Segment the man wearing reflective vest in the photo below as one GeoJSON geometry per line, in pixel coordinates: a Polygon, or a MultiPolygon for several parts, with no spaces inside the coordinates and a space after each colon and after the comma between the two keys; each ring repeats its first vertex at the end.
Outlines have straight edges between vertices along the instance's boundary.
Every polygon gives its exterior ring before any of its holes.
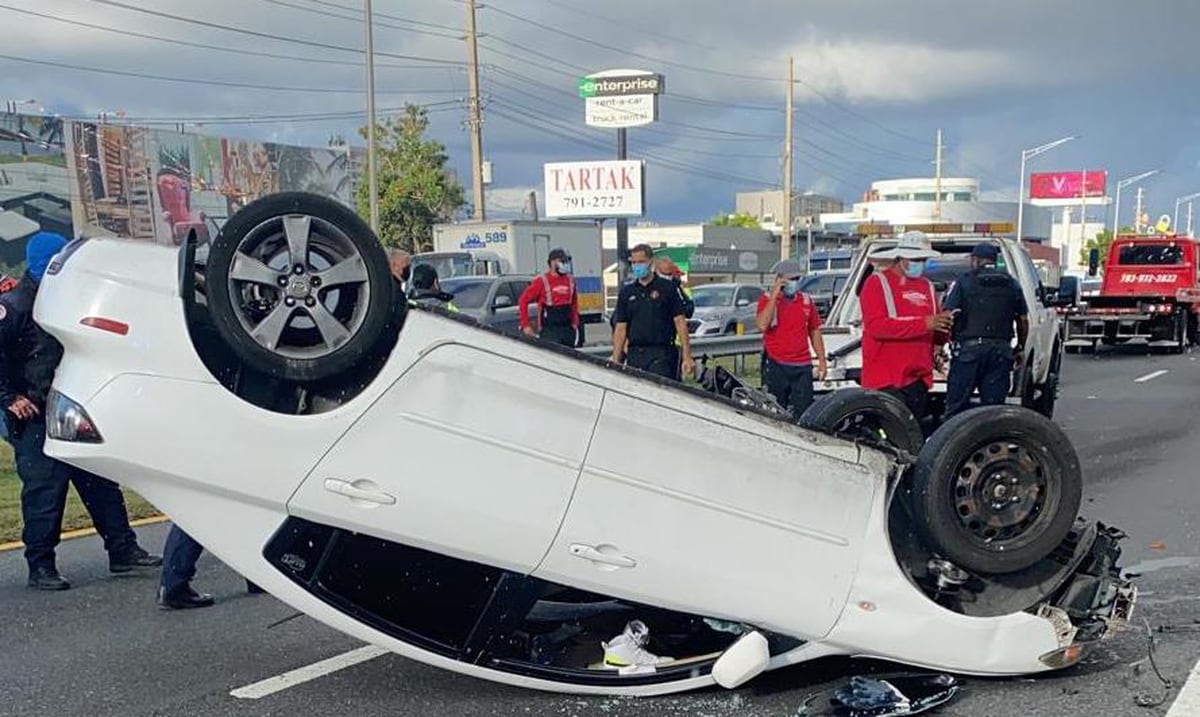
{"type": "Polygon", "coordinates": [[[572,273],[571,257],[563,248],[555,248],[548,254],[548,271],[534,278],[518,300],[520,327],[525,334],[570,347],[575,347],[579,336],[580,318],[577,289],[572,273]],[[537,304],[538,325],[536,332],[530,324],[528,309],[531,302],[537,304]]]}
{"type": "Polygon", "coordinates": [[[860,296],[863,324],[862,353],[863,361],[861,385],[865,388],[889,392],[901,399],[920,422],[929,416],[928,391],[933,387],[934,352],[944,342],[953,320],[953,312],[941,311],[933,284],[922,276],[925,260],[939,256],[924,233],[911,230],[902,235],[894,248],[873,254],[869,258],[877,268],[864,284],[860,296]]]}

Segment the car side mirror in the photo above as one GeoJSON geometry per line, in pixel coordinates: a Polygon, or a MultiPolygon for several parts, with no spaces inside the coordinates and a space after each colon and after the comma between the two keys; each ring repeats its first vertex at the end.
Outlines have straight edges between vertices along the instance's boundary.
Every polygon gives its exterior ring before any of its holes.
{"type": "Polygon", "coordinates": [[[1099,260],[1099,252],[1098,248],[1093,248],[1089,250],[1088,259],[1088,276],[1094,277],[1098,274],[1099,260]]]}
{"type": "Polygon", "coordinates": [[[751,305],[749,299],[741,298],[736,301],[736,307],[741,308],[751,305]]]}
{"type": "Polygon", "coordinates": [[[717,684],[728,689],[739,687],[768,668],[770,660],[769,646],[765,637],[756,630],[744,635],[731,645],[714,664],[711,673],[717,684]]]}
{"type": "Polygon", "coordinates": [[[493,302],[493,308],[498,309],[513,306],[513,301],[511,297],[507,295],[498,295],[493,302]]]}

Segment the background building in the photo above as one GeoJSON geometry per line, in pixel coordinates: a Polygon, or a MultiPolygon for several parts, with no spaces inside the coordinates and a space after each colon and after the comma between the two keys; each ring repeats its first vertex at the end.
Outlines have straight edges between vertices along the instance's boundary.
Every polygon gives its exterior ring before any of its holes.
{"type": "MultiPolygon", "coordinates": [[[[751,215],[765,226],[770,225],[779,226],[782,221],[784,212],[784,190],[772,190],[773,191],[740,192],[736,194],[735,211],[751,215]]],[[[815,217],[823,213],[841,212],[844,207],[843,200],[836,198],[808,192],[792,195],[792,214],[794,226],[803,227],[805,217],[815,217]]]]}

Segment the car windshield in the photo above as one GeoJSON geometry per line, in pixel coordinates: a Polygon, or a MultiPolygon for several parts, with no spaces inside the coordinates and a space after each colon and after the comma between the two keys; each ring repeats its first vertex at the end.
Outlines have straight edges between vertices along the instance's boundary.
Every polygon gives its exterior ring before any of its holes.
{"type": "Polygon", "coordinates": [[[1183,249],[1176,244],[1128,244],[1120,247],[1117,260],[1118,265],[1175,265],[1183,263],[1183,249]]]}
{"type": "Polygon", "coordinates": [[[490,286],[493,282],[483,279],[463,277],[461,278],[450,278],[439,282],[443,291],[453,294],[455,306],[461,309],[475,309],[483,307],[489,291],[490,286]]]}
{"type": "Polygon", "coordinates": [[[961,275],[970,270],[970,254],[943,254],[943,256],[930,259],[926,262],[924,276],[933,282],[938,291],[943,291],[961,275]]]}
{"type": "Polygon", "coordinates": [[[469,254],[462,253],[454,254],[433,254],[414,258],[413,262],[414,266],[422,264],[430,265],[436,270],[439,277],[445,279],[460,276],[468,276],[472,274],[473,260],[469,254]]]}
{"type": "Polygon", "coordinates": [[[696,307],[720,307],[732,305],[735,291],[735,287],[698,287],[693,290],[693,294],[692,298],[696,307]]]}

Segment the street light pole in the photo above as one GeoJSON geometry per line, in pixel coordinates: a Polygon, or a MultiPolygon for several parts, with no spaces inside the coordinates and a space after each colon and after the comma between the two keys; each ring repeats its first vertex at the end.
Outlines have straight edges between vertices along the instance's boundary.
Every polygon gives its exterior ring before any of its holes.
{"type": "Polygon", "coordinates": [[[379,211],[378,206],[376,140],[376,123],[372,8],[371,0],[364,0],[365,30],[365,46],[367,78],[368,152],[367,164],[369,199],[369,223],[372,230],[377,236],[379,230],[378,221],[379,211]]]}
{"type": "Polygon", "coordinates": [[[1047,151],[1077,138],[1076,136],[1069,136],[1030,149],[1022,150],[1021,157],[1018,204],[1018,211],[1016,233],[1016,239],[1019,243],[1023,237],[1023,209],[1025,201],[1025,188],[1026,166],[1027,160],[1047,151]]]}
{"type": "Polygon", "coordinates": [[[1115,239],[1119,231],[1120,194],[1123,188],[1157,174],[1159,170],[1155,169],[1124,179],[1118,181],[1116,187],[1116,194],[1114,208],[1114,213],[1112,235],[1115,239]]]}
{"type": "Polygon", "coordinates": [[[1175,205],[1175,209],[1172,227],[1177,233],[1179,220],[1179,213],[1181,205],[1185,203],[1189,203],[1193,200],[1200,197],[1200,192],[1177,198],[1175,205]]]}

